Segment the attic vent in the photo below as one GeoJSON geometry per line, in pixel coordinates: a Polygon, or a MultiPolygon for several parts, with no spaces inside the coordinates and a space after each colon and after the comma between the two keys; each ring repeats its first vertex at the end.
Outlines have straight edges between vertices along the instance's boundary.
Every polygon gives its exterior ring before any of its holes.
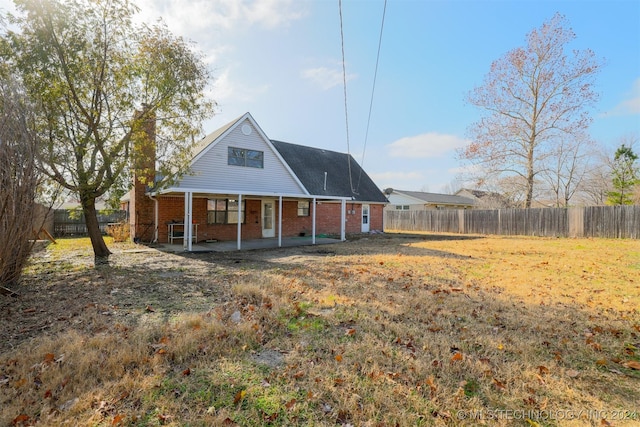
{"type": "Polygon", "coordinates": [[[248,124],[244,124],[241,128],[242,133],[247,136],[251,134],[252,132],[252,128],[248,124]]]}

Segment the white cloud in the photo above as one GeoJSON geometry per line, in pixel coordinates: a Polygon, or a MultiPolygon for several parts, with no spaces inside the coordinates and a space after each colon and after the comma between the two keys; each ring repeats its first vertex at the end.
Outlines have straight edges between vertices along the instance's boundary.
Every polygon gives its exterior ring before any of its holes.
{"type": "MultiPolygon", "coordinates": [[[[318,67],[302,70],[302,77],[309,80],[320,87],[323,90],[328,90],[332,88],[343,84],[343,77],[342,70],[339,68],[318,67]]],[[[357,77],[356,74],[347,74],[346,78],[347,82],[357,77]]]]}
{"type": "MultiPolygon", "coordinates": [[[[293,0],[255,0],[247,5],[244,9],[244,14],[248,17],[250,22],[256,23],[260,24],[266,28],[272,29],[281,26],[286,26],[293,21],[301,18],[306,15],[306,11],[299,9],[301,3],[293,0]]],[[[230,0],[231,3],[235,3],[237,0],[230,0]]]]}
{"type": "Polygon", "coordinates": [[[236,81],[232,77],[233,73],[231,67],[221,71],[215,79],[213,86],[212,96],[221,108],[230,103],[239,104],[249,104],[254,101],[257,97],[262,95],[268,91],[270,87],[267,83],[255,86],[250,86],[246,84],[242,84],[236,81]]]}
{"type": "Polygon", "coordinates": [[[178,0],[140,0],[139,4],[142,15],[152,21],[161,16],[175,32],[183,35],[187,34],[201,38],[203,33],[208,33],[215,37],[223,30],[227,31],[246,28],[255,25],[268,29],[287,27],[290,23],[303,17],[307,14],[304,4],[293,0],[198,0],[186,2],[178,0]]]}
{"type": "Polygon", "coordinates": [[[640,77],[633,82],[631,91],[627,94],[627,98],[613,108],[609,113],[611,115],[635,115],[640,114],[640,77]]]}
{"type": "Polygon", "coordinates": [[[393,157],[412,158],[432,158],[439,157],[458,148],[468,145],[469,141],[453,135],[431,132],[414,136],[401,138],[386,146],[389,151],[389,155],[393,157]]]}

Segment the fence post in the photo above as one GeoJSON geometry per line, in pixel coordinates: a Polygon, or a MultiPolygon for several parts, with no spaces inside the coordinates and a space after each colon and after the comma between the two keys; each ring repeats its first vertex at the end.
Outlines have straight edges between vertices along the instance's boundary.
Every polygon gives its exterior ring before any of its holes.
{"type": "Polygon", "coordinates": [[[568,225],[569,237],[584,237],[584,219],[585,207],[569,207],[568,210],[568,225]]]}

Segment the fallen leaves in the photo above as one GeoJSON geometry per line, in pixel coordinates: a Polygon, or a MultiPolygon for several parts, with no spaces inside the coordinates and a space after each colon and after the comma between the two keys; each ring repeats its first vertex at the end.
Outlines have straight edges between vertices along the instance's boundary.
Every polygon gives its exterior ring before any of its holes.
{"type": "Polygon", "coordinates": [[[629,361],[621,363],[622,365],[623,366],[629,369],[636,370],[640,370],[640,362],[632,360],[630,361],[629,361]]]}
{"type": "Polygon", "coordinates": [[[492,381],[493,385],[499,390],[502,391],[506,391],[506,384],[500,381],[495,378],[493,378],[492,381]]]}
{"type": "Polygon", "coordinates": [[[234,397],[234,402],[233,400],[234,405],[235,405],[242,401],[245,397],[247,393],[246,389],[244,389],[239,391],[238,391],[234,397]]]}
{"type": "Polygon", "coordinates": [[[12,420],[12,424],[17,426],[18,425],[28,425],[26,424],[30,421],[30,417],[28,415],[24,414],[20,414],[12,420]]]}

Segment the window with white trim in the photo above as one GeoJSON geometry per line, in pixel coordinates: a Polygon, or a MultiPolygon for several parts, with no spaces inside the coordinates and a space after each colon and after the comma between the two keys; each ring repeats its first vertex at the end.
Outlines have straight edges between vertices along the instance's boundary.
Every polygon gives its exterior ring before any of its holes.
{"type": "Polygon", "coordinates": [[[264,152],[255,150],[251,150],[235,147],[228,147],[228,165],[248,167],[259,168],[264,168],[264,152]]]}

